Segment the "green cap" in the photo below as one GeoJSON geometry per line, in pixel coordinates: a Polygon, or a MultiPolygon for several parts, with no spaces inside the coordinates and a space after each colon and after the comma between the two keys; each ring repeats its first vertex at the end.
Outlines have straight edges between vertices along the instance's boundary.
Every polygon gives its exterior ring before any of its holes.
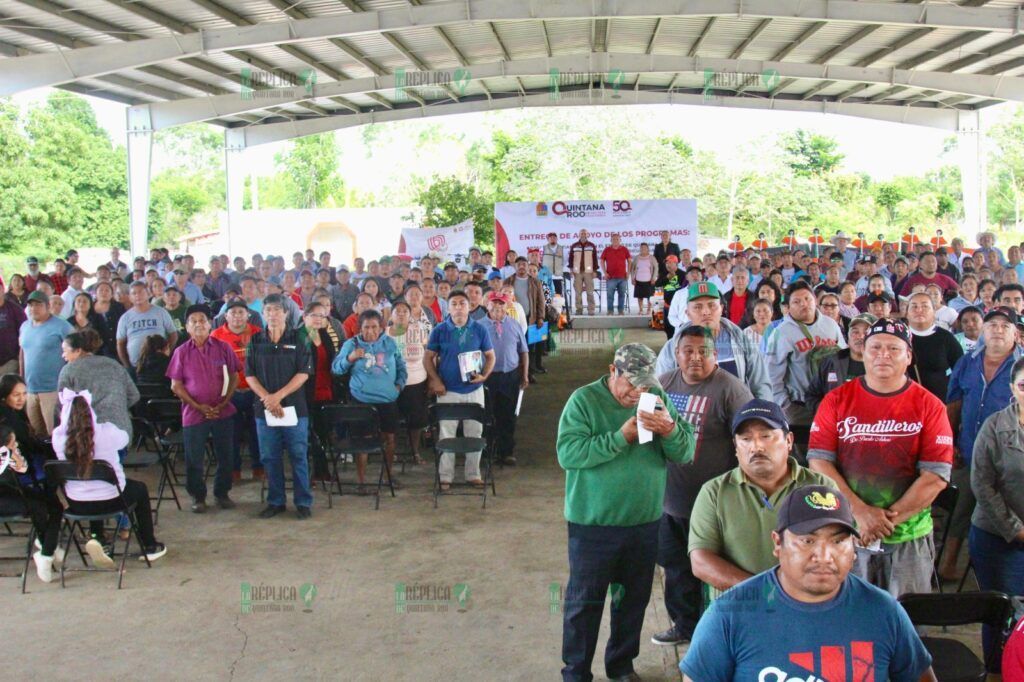
{"type": "Polygon", "coordinates": [[[40,291],[34,291],[30,293],[27,299],[27,303],[37,302],[42,303],[47,306],[49,302],[47,295],[40,291]]]}
{"type": "Polygon", "coordinates": [[[627,377],[631,384],[637,387],[650,387],[659,386],[655,371],[657,356],[648,346],[640,343],[629,343],[616,350],[613,363],[616,368],[627,377]]]}
{"type": "Polygon", "coordinates": [[[849,325],[851,328],[856,323],[861,322],[870,327],[877,322],[877,317],[869,313],[861,313],[851,318],[849,325]]]}
{"type": "Polygon", "coordinates": [[[714,283],[705,281],[701,282],[692,283],[688,288],[687,302],[702,298],[711,298],[720,299],[720,293],[717,287],[714,283]]]}

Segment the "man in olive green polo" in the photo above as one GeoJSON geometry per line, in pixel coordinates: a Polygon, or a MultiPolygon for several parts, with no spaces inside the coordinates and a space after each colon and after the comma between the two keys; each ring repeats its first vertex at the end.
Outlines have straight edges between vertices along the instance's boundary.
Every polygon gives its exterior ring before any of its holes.
{"type": "Polygon", "coordinates": [[[806,485],[825,485],[836,489],[835,483],[823,475],[800,466],[790,454],[795,440],[782,409],[774,402],[756,399],[746,403],[733,417],[732,430],[739,467],[706,482],[698,493],[690,519],[688,549],[694,575],[712,588],[712,596],[776,565],[771,531],[776,529],[779,503],[794,489],[806,485]]]}

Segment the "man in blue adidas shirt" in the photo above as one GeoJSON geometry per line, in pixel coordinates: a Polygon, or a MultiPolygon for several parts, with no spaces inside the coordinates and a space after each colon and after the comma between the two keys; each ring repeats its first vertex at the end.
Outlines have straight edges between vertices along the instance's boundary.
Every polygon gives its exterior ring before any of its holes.
{"type": "Polygon", "coordinates": [[[905,612],[891,596],[849,573],[855,561],[854,539],[857,535],[851,507],[842,494],[825,486],[806,486],[793,491],[780,507],[777,530],[771,533],[780,565],[741,583],[716,600],[702,618],[681,667],[685,682],[720,682],[762,680],[773,682],[802,681],[890,680],[894,682],[935,682],[930,657],[905,612]]]}

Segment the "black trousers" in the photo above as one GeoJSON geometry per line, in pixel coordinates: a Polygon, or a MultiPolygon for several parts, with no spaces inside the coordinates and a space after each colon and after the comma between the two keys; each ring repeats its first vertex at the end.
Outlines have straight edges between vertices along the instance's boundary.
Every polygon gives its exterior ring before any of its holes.
{"type": "Polygon", "coordinates": [[[517,420],[515,412],[518,395],[521,374],[519,368],[508,372],[492,372],[485,384],[492,400],[494,420],[495,446],[495,453],[498,460],[513,456],[515,447],[515,431],[517,420]]]}
{"type": "Polygon", "coordinates": [[[319,407],[330,403],[318,402],[313,404],[310,413],[310,421],[309,452],[312,460],[313,468],[312,474],[314,478],[327,479],[330,475],[326,454],[319,439],[313,435],[325,432],[325,418],[319,407]]]}
{"type": "Polygon", "coordinates": [[[623,527],[568,524],[568,550],[570,577],[562,602],[563,610],[562,676],[564,681],[592,681],[591,665],[596,648],[606,597],[611,592],[610,636],[605,651],[605,671],[609,678],[627,675],[633,671],[633,661],[639,654],[641,632],[645,613],[650,597],[657,553],[659,520],[646,524],[623,527]]]}
{"type": "Polygon", "coordinates": [[[703,592],[702,583],[693,574],[687,550],[689,529],[689,518],[677,517],[664,513],[659,526],[657,563],[664,569],[664,597],[667,610],[674,625],[679,632],[688,637],[692,636],[700,616],[703,602],[703,592]]]}
{"type": "MultiPolygon", "coordinates": [[[[153,527],[153,520],[148,488],[144,482],[126,478],[123,494],[124,499],[129,505],[134,503],[140,539],[144,547],[148,548],[156,544],[153,527]]],[[[95,501],[81,501],[69,500],[68,512],[85,515],[121,511],[121,504],[117,498],[95,501]]]]}
{"type": "Polygon", "coordinates": [[[42,555],[52,557],[58,541],[63,512],[63,507],[54,491],[47,489],[39,489],[32,487],[22,487],[21,492],[5,487],[0,487],[0,515],[27,514],[32,522],[42,546],[42,555]]]}
{"type": "Polygon", "coordinates": [[[529,366],[530,374],[532,377],[534,370],[543,369],[543,364],[542,359],[544,346],[547,344],[547,341],[541,341],[528,346],[529,356],[529,366]]]}

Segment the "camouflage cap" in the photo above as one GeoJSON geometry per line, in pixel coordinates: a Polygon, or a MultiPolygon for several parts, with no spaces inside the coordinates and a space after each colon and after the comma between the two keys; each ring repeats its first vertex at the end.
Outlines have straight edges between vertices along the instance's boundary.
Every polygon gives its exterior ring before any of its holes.
{"type": "Polygon", "coordinates": [[[659,386],[655,371],[657,356],[648,346],[640,343],[628,343],[617,349],[614,358],[613,364],[629,381],[633,385],[637,387],[650,387],[659,386]]]}

